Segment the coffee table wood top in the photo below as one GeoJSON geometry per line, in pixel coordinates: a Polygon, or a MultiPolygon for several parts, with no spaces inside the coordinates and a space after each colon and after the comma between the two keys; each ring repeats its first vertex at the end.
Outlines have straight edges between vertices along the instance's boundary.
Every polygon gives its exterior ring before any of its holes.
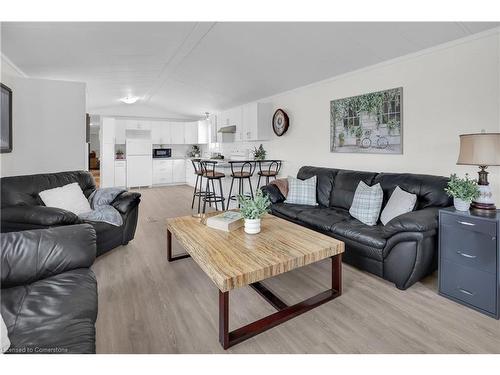
{"type": "Polygon", "coordinates": [[[271,215],[267,215],[262,219],[261,232],[255,235],[246,234],[243,227],[230,232],[226,232],[211,228],[201,223],[199,218],[188,216],[167,219],[167,228],[222,292],[257,282],[344,252],[344,243],[338,240],[271,215]]]}

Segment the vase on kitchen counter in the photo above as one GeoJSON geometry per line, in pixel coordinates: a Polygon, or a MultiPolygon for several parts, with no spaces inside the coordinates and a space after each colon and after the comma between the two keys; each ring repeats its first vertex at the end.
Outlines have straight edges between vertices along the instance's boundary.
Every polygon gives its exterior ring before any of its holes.
{"type": "Polygon", "coordinates": [[[246,195],[239,195],[238,200],[240,207],[240,211],[244,219],[244,231],[248,234],[256,234],[260,233],[261,229],[261,219],[268,211],[271,203],[267,195],[264,195],[261,190],[257,190],[254,198],[246,195]]]}

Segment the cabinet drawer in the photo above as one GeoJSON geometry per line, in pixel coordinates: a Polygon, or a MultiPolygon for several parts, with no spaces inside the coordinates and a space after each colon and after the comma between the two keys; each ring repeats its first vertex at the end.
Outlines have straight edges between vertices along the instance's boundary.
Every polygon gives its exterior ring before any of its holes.
{"type": "Polygon", "coordinates": [[[441,256],[451,261],[462,265],[476,268],[486,272],[495,273],[497,257],[496,250],[496,237],[494,236],[453,226],[442,224],[441,229],[441,256]]]}
{"type": "Polygon", "coordinates": [[[441,214],[440,219],[442,224],[450,226],[454,228],[459,228],[481,233],[492,236],[496,236],[496,222],[470,217],[461,217],[453,215],[447,214],[441,214]]]}
{"type": "Polygon", "coordinates": [[[442,260],[440,274],[440,290],[442,293],[455,298],[466,303],[491,313],[496,313],[496,275],[481,271],[454,263],[447,260],[442,260]]]}
{"type": "Polygon", "coordinates": [[[158,175],[153,177],[153,184],[165,184],[170,183],[172,182],[170,178],[166,176],[160,175],[158,175]]]}

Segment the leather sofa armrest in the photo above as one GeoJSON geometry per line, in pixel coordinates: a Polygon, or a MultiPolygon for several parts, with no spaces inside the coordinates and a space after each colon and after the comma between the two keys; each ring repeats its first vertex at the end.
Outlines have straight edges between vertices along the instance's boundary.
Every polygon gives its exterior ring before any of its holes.
{"type": "Polygon", "coordinates": [[[277,186],[273,184],[271,184],[261,187],[262,192],[268,196],[272,204],[280,203],[285,201],[285,198],[277,186]]]}
{"type": "Polygon", "coordinates": [[[35,281],[78,268],[89,268],[94,262],[96,255],[96,232],[90,224],[79,224],[44,229],[16,232],[2,233],[0,253],[1,259],[1,283],[3,288],[33,283],[35,281]]]}
{"type": "Polygon", "coordinates": [[[115,199],[111,204],[115,208],[121,213],[126,215],[126,214],[139,205],[141,194],[134,192],[130,192],[126,191],[119,195],[115,199]]]}
{"type": "Polygon", "coordinates": [[[438,229],[438,214],[439,208],[434,207],[431,207],[420,210],[414,211],[395,217],[385,225],[384,230],[390,235],[402,232],[426,232],[438,229]]]}
{"type": "Polygon", "coordinates": [[[41,206],[11,206],[9,207],[2,208],[1,216],[1,220],[5,222],[22,223],[47,226],[76,224],[80,222],[77,215],[69,211],[60,208],[41,206]]]}

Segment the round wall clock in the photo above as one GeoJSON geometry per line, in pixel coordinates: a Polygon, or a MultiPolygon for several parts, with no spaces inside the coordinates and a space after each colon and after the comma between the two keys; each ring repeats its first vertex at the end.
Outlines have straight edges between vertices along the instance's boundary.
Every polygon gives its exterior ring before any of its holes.
{"type": "Polygon", "coordinates": [[[272,124],[273,128],[274,131],[277,136],[282,136],[288,130],[289,124],[289,119],[286,113],[281,109],[277,109],[273,116],[272,124]]]}

